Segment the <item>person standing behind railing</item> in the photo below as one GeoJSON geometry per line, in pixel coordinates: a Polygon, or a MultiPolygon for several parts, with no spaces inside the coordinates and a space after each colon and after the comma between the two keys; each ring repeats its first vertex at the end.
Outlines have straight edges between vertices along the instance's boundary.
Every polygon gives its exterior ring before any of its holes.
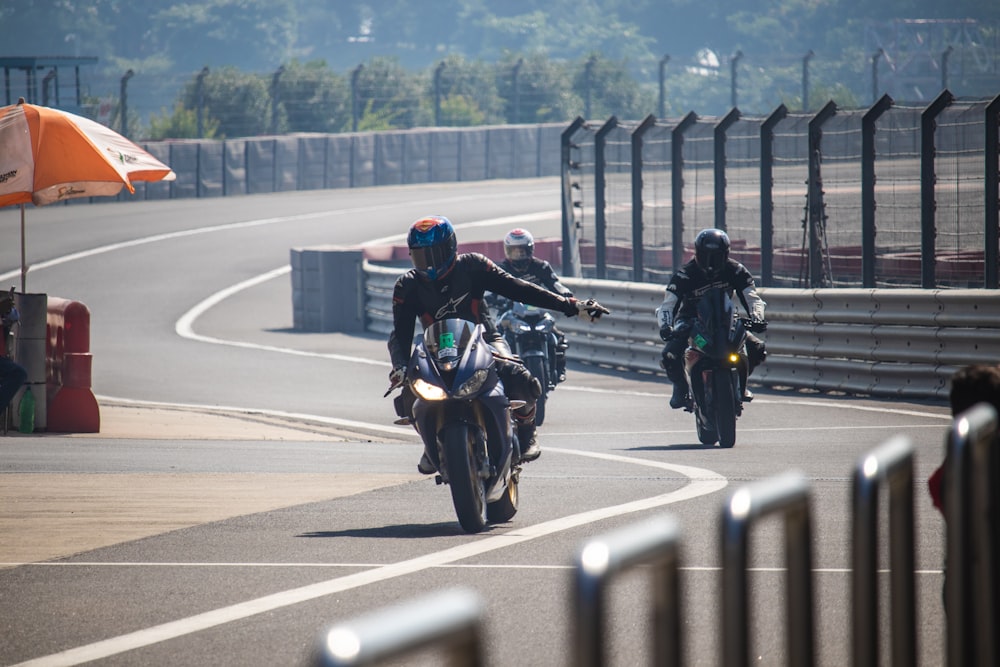
{"type": "MultiPolygon", "coordinates": [[[[952,375],[949,399],[952,416],[956,417],[979,403],[990,403],[1000,416],[1000,364],[973,364],[960,369],[952,375]]],[[[944,481],[949,463],[947,456],[928,479],[928,489],[933,505],[946,517],[944,506],[944,481]]],[[[943,567],[945,579],[947,582],[947,562],[943,567]]],[[[948,586],[944,583],[942,597],[946,601],[945,591],[948,586]]],[[[998,483],[997,479],[992,483],[998,483]]]]}
{"type": "MultiPolygon", "coordinates": [[[[19,314],[14,304],[14,290],[12,286],[11,291],[0,296],[0,320],[3,336],[0,342],[0,414],[6,420],[6,410],[14,396],[27,379],[27,374],[25,369],[11,359],[12,345],[11,327],[19,321],[19,314]]],[[[5,432],[6,422],[3,423],[5,432]]]]}

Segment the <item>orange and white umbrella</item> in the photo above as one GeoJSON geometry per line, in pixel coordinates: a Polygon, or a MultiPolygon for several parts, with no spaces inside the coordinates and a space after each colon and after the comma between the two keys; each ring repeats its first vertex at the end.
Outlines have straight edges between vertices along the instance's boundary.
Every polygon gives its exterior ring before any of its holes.
{"type": "Polygon", "coordinates": [[[175,180],[176,176],[169,167],[123,136],[92,120],[60,110],[28,104],[22,101],[15,105],[0,107],[0,207],[21,204],[22,292],[27,271],[24,248],[24,204],[31,203],[40,206],[72,198],[99,196],[115,196],[125,187],[134,192],[133,181],[175,180]]]}

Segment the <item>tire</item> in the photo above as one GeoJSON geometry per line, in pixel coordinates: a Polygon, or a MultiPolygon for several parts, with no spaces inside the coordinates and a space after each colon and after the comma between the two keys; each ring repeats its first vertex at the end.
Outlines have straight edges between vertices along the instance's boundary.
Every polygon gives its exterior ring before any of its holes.
{"type": "Polygon", "coordinates": [[[485,481],[479,476],[475,450],[475,440],[467,427],[459,423],[446,427],[443,436],[443,441],[448,481],[457,517],[462,527],[468,533],[479,533],[487,526],[487,505],[485,497],[485,481]]]}
{"type": "Polygon", "coordinates": [[[734,447],[736,440],[736,407],[735,384],[733,374],[736,371],[718,372],[713,373],[714,405],[720,447],[729,448],[734,447]]]}
{"type": "Polygon", "coordinates": [[[695,413],[696,425],[696,429],[699,440],[702,444],[709,445],[714,445],[718,440],[718,434],[714,427],[704,424],[700,418],[699,409],[696,408],[695,413]]]}
{"type": "Polygon", "coordinates": [[[542,389],[541,394],[536,401],[535,426],[540,426],[544,423],[545,412],[548,390],[548,375],[544,357],[535,356],[526,358],[524,361],[526,367],[533,377],[537,379],[542,389]]]}
{"type": "Polygon", "coordinates": [[[503,523],[509,521],[518,512],[518,478],[513,474],[508,482],[508,486],[501,498],[487,505],[487,518],[490,523],[503,523]]]}

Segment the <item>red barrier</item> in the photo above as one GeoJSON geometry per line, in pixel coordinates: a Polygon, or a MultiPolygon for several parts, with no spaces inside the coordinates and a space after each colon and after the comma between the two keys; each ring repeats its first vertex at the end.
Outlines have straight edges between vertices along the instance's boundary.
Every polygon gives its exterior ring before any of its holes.
{"type": "Polygon", "coordinates": [[[90,337],[90,313],[88,308],[80,302],[48,296],[46,358],[47,430],[51,432],[78,433],[96,433],[100,431],[100,416],[99,407],[92,391],[92,356],[89,349],[90,337]]]}

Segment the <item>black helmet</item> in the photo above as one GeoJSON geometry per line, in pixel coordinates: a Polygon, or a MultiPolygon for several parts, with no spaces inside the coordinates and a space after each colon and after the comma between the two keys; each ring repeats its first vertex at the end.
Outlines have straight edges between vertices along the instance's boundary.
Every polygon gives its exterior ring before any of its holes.
{"type": "Polygon", "coordinates": [[[453,227],[449,220],[442,216],[430,216],[419,219],[412,224],[407,237],[407,242],[414,267],[419,275],[432,281],[443,277],[453,267],[457,253],[457,238],[453,227]]]}
{"type": "Polygon", "coordinates": [[[701,231],[697,236],[695,242],[695,259],[696,263],[708,277],[713,278],[719,276],[729,257],[730,242],[728,235],[720,229],[710,228],[701,231]]]}
{"type": "Polygon", "coordinates": [[[523,271],[527,269],[533,256],[533,250],[534,246],[533,237],[527,230],[520,228],[515,228],[506,235],[504,239],[504,248],[505,256],[508,261],[517,271],[523,271]]]}

